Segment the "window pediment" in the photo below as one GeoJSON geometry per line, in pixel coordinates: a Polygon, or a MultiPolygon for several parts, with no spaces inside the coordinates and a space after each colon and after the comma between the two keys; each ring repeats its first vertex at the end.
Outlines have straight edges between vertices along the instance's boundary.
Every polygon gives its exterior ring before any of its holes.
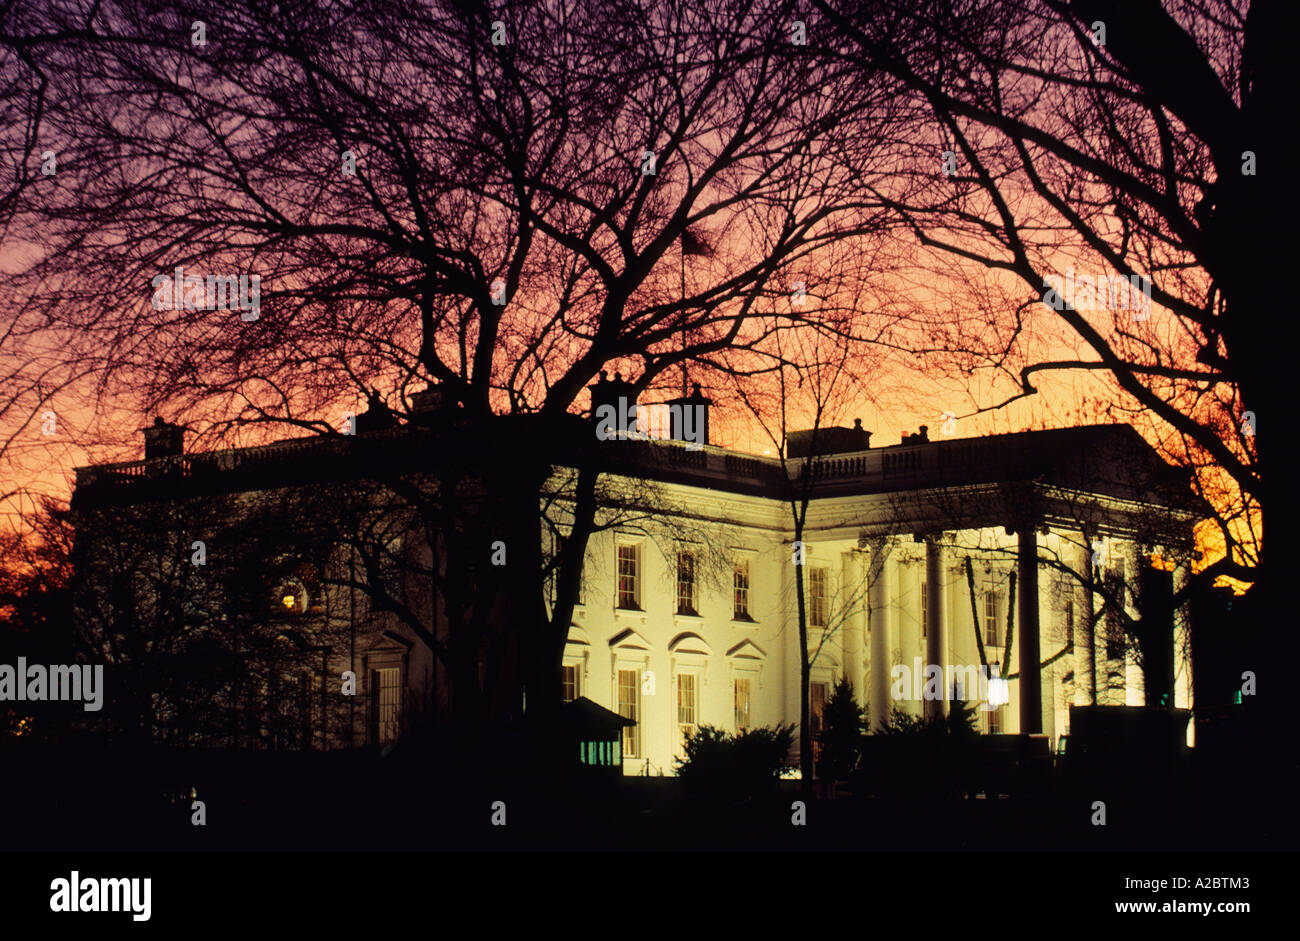
{"type": "Polygon", "coordinates": [[[609,641],[609,647],[616,648],[642,650],[649,650],[651,646],[650,642],[636,631],[629,628],[622,631],[612,637],[609,641]]]}
{"type": "Polygon", "coordinates": [[[674,637],[668,646],[670,652],[681,654],[697,654],[705,656],[711,655],[712,651],[707,642],[699,635],[693,632],[683,632],[674,637]]]}
{"type": "Polygon", "coordinates": [[[762,660],[766,658],[766,653],[756,644],[752,640],[745,639],[728,650],[726,655],[730,658],[734,659],[749,660],[762,660]]]}

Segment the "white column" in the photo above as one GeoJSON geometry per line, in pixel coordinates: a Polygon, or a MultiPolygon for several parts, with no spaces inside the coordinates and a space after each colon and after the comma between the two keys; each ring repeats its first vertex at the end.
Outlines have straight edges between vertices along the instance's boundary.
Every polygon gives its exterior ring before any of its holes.
{"type": "Polygon", "coordinates": [[[944,577],[946,561],[944,549],[940,536],[933,536],[926,539],[925,583],[926,587],[926,656],[927,666],[937,666],[941,674],[940,685],[944,694],[940,699],[926,703],[926,716],[947,716],[947,697],[951,692],[947,687],[947,607],[944,577]]]}
{"type": "Polygon", "coordinates": [[[1073,703],[1080,706],[1093,705],[1091,690],[1091,671],[1095,669],[1095,657],[1089,647],[1088,619],[1091,613],[1092,596],[1088,589],[1090,554],[1084,535],[1080,533],[1077,537],[1081,543],[1074,547],[1069,563],[1074,574],[1070,580],[1070,589],[1074,600],[1073,653],[1073,703]]]}
{"type": "MultiPolygon", "coordinates": [[[[791,543],[784,543],[779,548],[778,563],[780,567],[783,627],[782,658],[780,669],[783,702],[781,722],[793,724],[798,737],[800,726],[801,709],[800,696],[802,660],[799,647],[798,603],[791,543]]],[[[754,566],[751,562],[751,598],[754,594],[754,566]]]]}
{"type": "Polygon", "coordinates": [[[869,601],[870,661],[870,719],[873,730],[887,726],[891,709],[890,686],[891,651],[894,635],[892,597],[893,583],[889,544],[885,542],[873,546],[870,568],[869,601]]]}
{"type": "Polygon", "coordinates": [[[866,580],[864,570],[864,553],[858,550],[850,550],[842,553],[842,569],[843,603],[845,607],[842,631],[843,635],[844,672],[852,685],[856,701],[862,704],[865,691],[863,687],[863,645],[866,580]]]}
{"type": "MultiPolygon", "coordinates": [[[[1185,599],[1183,604],[1175,606],[1173,639],[1174,685],[1173,691],[1174,707],[1188,710],[1194,706],[1190,630],[1190,602],[1185,599]]],[[[1177,565],[1173,573],[1173,588],[1175,595],[1186,588],[1191,578],[1190,560],[1184,560],[1177,565]]],[[[1188,746],[1195,746],[1195,722],[1188,722],[1186,741],[1188,746]]]]}

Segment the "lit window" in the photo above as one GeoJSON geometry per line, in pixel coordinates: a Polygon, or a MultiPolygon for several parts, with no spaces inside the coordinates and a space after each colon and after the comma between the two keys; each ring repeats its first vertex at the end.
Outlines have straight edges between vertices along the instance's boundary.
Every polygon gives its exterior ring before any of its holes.
{"type": "MultiPolygon", "coordinates": [[[[618,673],[618,682],[617,697],[619,714],[634,721],[639,721],[640,671],[635,669],[627,670],[620,669],[618,673]]],[[[624,757],[637,758],[640,752],[640,724],[623,728],[622,750],[624,757]]]]}
{"type": "Polygon", "coordinates": [[[619,545],[618,550],[618,607],[622,609],[640,610],[639,595],[639,545],[619,545]]]}
{"type": "Polygon", "coordinates": [[[829,695],[829,684],[824,682],[812,682],[810,686],[810,698],[811,702],[810,719],[814,733],[821,732],[825,705],[829,695]]]}
{"type": "Polygon", "coordinates": [[[750,702],[751,680],[747,678],[735,678],[734,683],[734,704],[735,726],[737,731],[748,729],[750,725],[750,702]]]}
{"type": "Polygon", "coordinates": [[[986,588],[983,594],[984,641],[986,645],[999,646],[998,613],[998,590],[991,588],[986,588]]]}
{"type": "Polygon", "coordinates": [[[677,614],[697,615],[696,600],[696,585],[695,556],[690,553],[678,553],[677,580],[677,614]]]}
{"type": "Polygon", "coordinates": [[[734,620],[751,620],[749,608],[749,561],[740,561],[735,564],[734,575],[734,620]]]}
{"type": "Polygon", "coordinates": [[[815,627],[825,627],[827,623],[827,573],[825,568],[812,568],[808,570],[809,582],[809,625],[815,627]]]}
{"type": "Polygon", "coordinates": [[[1106,604],[1105,629],[1105,650],[1107,659],[1119,659],[1124,657],[1126,647],[1125,630],[1123,616],[1123,607],[1126,594],[1126,583],[1123,569],[1111,573],[1106,580],[1113,600],[1108,600],[1106,604]]]}
{"type": "Polygon", "coordinates": [[[301,614],[307,612],[308,602],[306,588],[296,580],[290,580],[281,584],[275,595],[275,606],[280,614],[301,614]]]}
{"type": "Polygon", "coordinates": [[[375,737],[378,744],[385,744],[397,741],[400,725],[400,670],[396,668],[386,668],[372,671],[372,687],[374,698],[375,737]]]}
{"type": "Polygon", "coordinates": [[[694,731],[697,725],[697,696],[696,675],[692,673],[680,673],[677,677],[677,692],[678,706],[677,711],[679,730],[683,737],[694,731]]]}
{"type": "Polygon", "coordinates": [[[580,688],[579,665],[563,665],[562,670],[562,697],[565,702],[573,701],[581,695],[580,688]]]}
{"type": "Polygon", "coordinates": [[[826,703],[829,696],[829,684],[824,682],[812,682],[810,686],[810,721],[813,747],[814,761],[820,757],[820,746],[819,737],[824,727],[824,712],[826,703]]]}

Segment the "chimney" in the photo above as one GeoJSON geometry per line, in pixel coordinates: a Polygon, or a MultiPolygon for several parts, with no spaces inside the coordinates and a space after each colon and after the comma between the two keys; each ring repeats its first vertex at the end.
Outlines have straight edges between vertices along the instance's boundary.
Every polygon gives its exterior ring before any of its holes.
{"type": "Polygon", "coordinates": [[[151,460],[157,458],[182,455],[183,449],[184,427],[167,423],[160,416],[155,418],[154,425],[142,429],[145,439],[145,460],[151,460]]]}
{"type": "Polygon", "coordinates": [[[443,388],[435,383],[430,383],[423,389],[410,394],[410,420],[419,424],[430,424],[442,410],[444,406],[443,388]]]}
{"type": "Polygon", "coordinates": [[[928,425],[921,425],[919,428],[919,432],[916,437],[919,442],[926,443],[929,441],[928,434],[928,425]]]}
{"type": "Polygon", "coordinates": [[[867,431],[863,428],[861,418],[855,418],[853,430],[853,435],[855,443],[860,444],[860,450],[865,450],[869,449],[871,432],[867,431]]]}
{"type": "Polygon", "coordinates": [[[356,430],[359,434],[389,429],[398,426],[398,421],[377,390],[371,389],[368,394],[367,411],[356,416],[356,430]]]}
{"type": "Polygon", "coordinates": [[[435,384],[430,384],[423,389],[411,394],[411,413],[421,413],[435,411],[441,407],[442,391],[440,387],[435,384]]]}
{"type": "Polygon", "coordinates": [[[669,400],[671,427],[670,436],[672,440],[691,442],[700,445],[710,444],[709,429],[709,411],[712,401],[702,395],[700,385],[695,383],[692,395],[669,400]]]}

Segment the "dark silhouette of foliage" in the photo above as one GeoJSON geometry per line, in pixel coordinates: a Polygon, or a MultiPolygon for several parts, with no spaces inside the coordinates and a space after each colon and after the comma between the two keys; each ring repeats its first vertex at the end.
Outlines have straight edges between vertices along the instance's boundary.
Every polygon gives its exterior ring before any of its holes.
{"type": "Polygon", "coordinates": [[[867,710],[855,700],[852,683],[843,675],[835,684],[831,694],[825,705],[823,715],[823,728],[818,737],[822,749],[817,771],[819,776],[834,781],[846,780],[857,765],[860,752],[860,740],[867,727],[867,710]]]}
{"type": "Polygon", "coordinates": [[[897,708],[892,709],[887,727],[863,738],[860,743],[862,754],[858,769],[850,778],[853,790],[859,794],[870,793],[893,799],[952,797],[969,791],[976,758],[975,749],[978,736],[975,723],[975,707],[959,699],[952,699],[947,716],[918,717],[897,708]]]}
{"type": "Polygon", "coordinates": [[[710,725],[703,725],[688,735],[684,746],[685,758],[676,758],[676,767],[688,794],[697,799],[742,801],[769,793],[774,789],[779,775],[788,765],[788,756],[793,744],[793,724],[746,729],[734,735],[710,725]]]}

